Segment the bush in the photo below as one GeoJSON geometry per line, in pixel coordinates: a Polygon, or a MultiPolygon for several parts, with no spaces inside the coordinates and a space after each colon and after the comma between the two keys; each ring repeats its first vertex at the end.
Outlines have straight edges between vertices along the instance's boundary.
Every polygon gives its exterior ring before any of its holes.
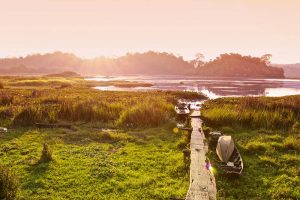
{"type": "Polygon", "coordinates": [[[4,85],[1,81],[0,84],[0,89],[4,89],[4,85]]]}
{"type": "Polygon", "coordinates": [[[52,153],[52,152],[49,148],[48,144],[45,143],[43,146],[42,154],[40,159],[39,161],[40,163],[52,161],[53,160],[52,153]]]}
{"type": "Polygon", "coordinates": [[[10,169],[6,166],[0,165],[0,199],[11,200],[15,199],[18,191],[19,187],[18,179],[15,173],[10,169]]]}

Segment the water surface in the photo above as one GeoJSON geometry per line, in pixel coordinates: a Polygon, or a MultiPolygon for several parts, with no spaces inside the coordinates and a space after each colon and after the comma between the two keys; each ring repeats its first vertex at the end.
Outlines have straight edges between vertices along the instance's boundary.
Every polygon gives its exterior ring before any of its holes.
{"type": "Polygon", "coordinates": [[[211,78],[203,77],[179,76],[101,76],[95,77],[86,78],[86,80],[103,81],[134,81],[153,84],[153,87],[141,87],[127,88],[111,86],[100,86],[95,88],[100,90],[123,91],[137,91],[160,90],[183,90],[201,92],[205,94],[212,99],[220,97],[235,96],[268,96],[273,97],[300,94],[300,79],[256,79],[250,78],[246,79],[230,78],[221,78],[215,77],[211,78]]]}

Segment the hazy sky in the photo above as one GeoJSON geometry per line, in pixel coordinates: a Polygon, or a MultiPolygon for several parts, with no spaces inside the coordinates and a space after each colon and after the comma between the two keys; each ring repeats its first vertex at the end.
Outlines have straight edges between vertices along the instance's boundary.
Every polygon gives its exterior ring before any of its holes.
{"type": "Polygon", "coordinates": [[[0,56],[23,56],[27,54],[51,52],[57,50],[74,53],[79,56],[88,57],[122,55],[128,52],[141,52],[149,50],[173,52],[189,59],[194,57],[195,53],[201,52],[205,55],[207,60],[214,58],[220,53],[235,52],[247,55],[259,56],[266,53],[273,54],[272,62],[281,63],[291,63],[300,62],[300,0],[6,0],[1,0],[0,7],[0,56]]]}

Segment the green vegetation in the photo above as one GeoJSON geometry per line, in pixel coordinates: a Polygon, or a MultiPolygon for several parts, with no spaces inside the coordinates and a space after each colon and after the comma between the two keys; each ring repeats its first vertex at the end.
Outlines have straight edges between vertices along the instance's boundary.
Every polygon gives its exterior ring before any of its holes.
{"type": "Polygon", "coordinates": [[[233,53],[228,54],[221,54],[220,56],[198,68],[197,74],[208,76],[232,77],[253,77],[268,78],[266,77],[273,78],[284,78],[284,72],[282,68],[280,68],[269,66],[269,59],[271,55],[265,55],[260,58],[256,57],[247,56],[243,56],[239,54],[233,53]]]}
{"type": "Polygon", "coordinates": [[[80,199],[84,197],[88,199],[170,199],[170,197],[178,197],[183,198],[186,194],[189,183],[188,171],[184,162],[182,151],[178,149],[177,144],[183,136],[183,132],[172,131],[175,126],[174,119],[173,103],[179,98],[190,96],[205,97],[193,93],[177,92],[121,92],[99,91],[89,87],[91,83],[78,78],[36,77],[32,78],[16,77],[2,77],[0,81],[4,82],[6,86],[0,93],[0,125],[8,128],[8,133],[0,133],[0,164],[9,165],[19,178],[19,192],[15,193],[19,199],[80,199]],[[33,82],[36,81],[48,83],[36,86],[15,83],[33,82]],[[72,87],[58,87],[65,83],[70,83],[72,87]],[[35,123],[44,124],[49,128],[42,128],[35,123]]]}
{"type": "MultiPolygon", "coordinates": [[[[231,98],[221,99],[206,102],[202,112],[206,126],[211,127],[205,129],[219,130],[228,135],[232,135],[244,161],[244,170],[241,176],[237,178],[227,176],[220,171],[216,175],[218,194],[219,199],[300,199],[300,155],[300,131],[299,127],[300,117],[299,112],[300,100],[300,96],[290,96],[288,97],[273,98],[259,97],[231,98]]],[[[215,153],[211,152],[211,160],[216,167],[217,159],[215,153]]]]}
{"type": "Polygon", "coordinates": [[[44,143],[43,146],[42,154],[39,161],[39,162],[43,163],[41,162],[48,162],[53,160],[52,153],[52,152],[49,148],[48,144],[44,143]]]}
{"type": "Polygon", "coordinates": [[[0,199],[12,200],[15,199],[18,191],[18,178],[17,178],[15,173],[8,167],[3,165],[0,165],[0,199]]]}

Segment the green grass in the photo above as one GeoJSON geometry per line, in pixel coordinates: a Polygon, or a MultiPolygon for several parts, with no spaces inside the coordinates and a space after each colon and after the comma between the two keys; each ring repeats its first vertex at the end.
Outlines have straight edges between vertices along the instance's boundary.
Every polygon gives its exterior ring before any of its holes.
{"type": "MultiPolygon", "coordinates": [[[[216,175],[218,194],[218,199],[262,199],[299,199],[300,197],[300,133],[297,127],[299,122],[299,113],[300,96],[290,96],[292,97],[272,98],[267,98],[263,97],[255,98],[238,98],[220,99],[206,102],[202,112],[205,124],[213,130],[220,130],[228,135],[232,135],[244,161],[244,171],[240,177],[233,177],[227,176],[218,170],[216,175]]],[[[211,151],[210,156],[214,166],[217,160],[215,152],[211,151]]]]}
{"type": "Polygon", "coordinates": [[[21,129],[11,130],[10,134],[1,138],[0,142],[2,149],[0,158],[2,163],[11,165],[16,172],[20,179],[21,187],[18,197],[21,199],[53,199],[109,199],[168,199],[172,196],[180,197],[184,197],[188,188],[188,174],[184,169],[183,157],[182,152],[177,149],[176,141],[181,137],[173,133],[170,127],[155,128],[144,130],[139,130],[124,132],[109,132],[97,131],[87,126],[74,132],[61,129],[57,130],[43,129],[21,129]],[[39,162],[42,152],[44,142],[47,142],[52,151],[53,161],[49,162],[39,162]],[[6,151],[2,151],[5,146],[6,151]]]}
{"type": "Polygon", "coordinates": [[[173,109],[174,103],[180,98],[204,98],[204,96],[195,93],[154,91],[150,92],[121,92],[99,91],[91,88],[94,82],[87,82],[80,78],[32,77],[1,77],[0,82],[5,83],[5,88],[0,90],[0,125],[9,128],[9,133],[0,134],[0,163],[10,167],[17,175],[20,185],[17,199],[134,199],[169,199],[173,197],[183,198],[188,190],[189,180],[188,170],[183,159],[183,152],[176,146],[182,138],[186,137],[183,132],[174,132],[174,119],[175,115],[173,109]],[[72,124],[72,129],[55,128],[51,129],[39,129],[34,125],[38,123],[72,124]],[[65,84],[70,84],[70,87],[61,87],[65,84]]]}

